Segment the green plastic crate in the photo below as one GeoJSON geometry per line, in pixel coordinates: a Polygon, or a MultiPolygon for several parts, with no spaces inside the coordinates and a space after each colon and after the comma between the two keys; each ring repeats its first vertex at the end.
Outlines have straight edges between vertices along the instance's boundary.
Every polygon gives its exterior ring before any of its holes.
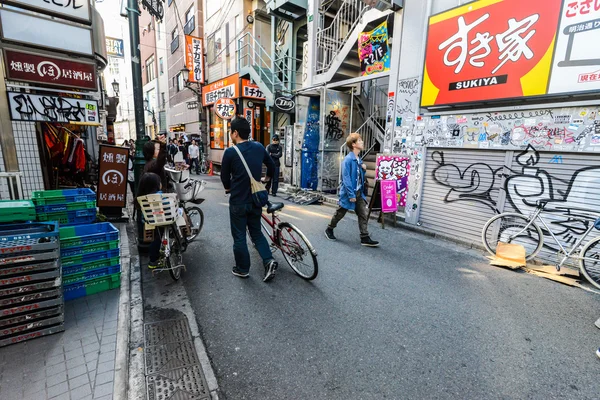
{"type": "Polygon", "coordinates": [[[102,292],[120,287],[120,280],[121,272],[95,279],[90,281],[77,283],[70,285],[64,285],[63,290],[64,300],[69,300],[102,292]]]}
{"type": "Polygon", "coordinates": [[[2,200],[0,203],[0,223],[28,221],[36,221],[36,212],[34,204],[31,200],[2,200]]]}
{"type": "Polygon", "coordinates": [[[65,266],[64,261],[62,267],[63,277],[71,275],[103,268],[108,267],[114,265],[118,265],[120,262],[120,257],[113,257],[111,258],[97,260],[89,262],[69,265],[65,266]]]}
{"type": "Polygon", "coordinates": [[[114,240],[112,241],[96,243],[80,246],[76,246],[65,248],[61,248],[61,257],[70,257],[103,251],[119,249],[120,240],[114,240]]]}

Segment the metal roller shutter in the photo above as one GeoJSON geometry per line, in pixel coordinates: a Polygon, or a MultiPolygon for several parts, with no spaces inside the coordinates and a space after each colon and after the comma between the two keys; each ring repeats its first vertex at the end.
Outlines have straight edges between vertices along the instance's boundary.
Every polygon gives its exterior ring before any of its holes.
{"type": "Polygon", "coordinates": [[[451,149],[429,148],[427,153],[420,213],[420,221],[423,227],[438,233],[464,240],[481,245],[481,231],[486,221],[495,214],[498,198],[502,184],[502,172],[504,168],[506,156],[504,151],[469,149],[451,149]]]}
{"type": "MultiPolygon", "coordinates": [[[[512,168],[506,183],[506,203],[503,210],[528,214],[535,208],[535,201],[542,199],[551,199],[542,215],[562,244],[569,249],[594,220],[593,214],[600,215],[600,155],[587,153],[519,152],[515,150],[512,160],[512,168]]],[[[559,249],[552,237],[545,232],[545,247],[537,257],[553,266],[557,261],[557,253],[559,249]]],[[[594,230],[586,239],[586,241],[598,236],[600,232],[594,230]]],[[[542,224],[538,222],[541,228],[545,230],[542,224]]]]}

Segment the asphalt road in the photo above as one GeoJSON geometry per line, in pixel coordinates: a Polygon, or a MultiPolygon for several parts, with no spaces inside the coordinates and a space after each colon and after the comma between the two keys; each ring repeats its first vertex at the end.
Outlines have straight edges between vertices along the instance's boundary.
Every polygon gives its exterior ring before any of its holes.
{"type": "Polygon", "coordinates": [[[250,399],[600,399],[600,361],[594,353],[600,345],[600,331],[593,323],[600,315],[600,296],[530,275],[489,266],[484,254],[401,229],[381,229],[375,222],[370,223],[372,238],[381,241],[381,248],[360,247],[356,218],[349,214],[336,230],[337,242],[327,241],[323,231],[334,209],[326,206],[300,207],[289,203],[281,216],[301,228],[317,249],[320,268],[318,279],[308,283],[296,276],[278,253],[280,267],[274,281],[262,283],[262,266],[257,253],[252,249],[251,278],[243,280],[232,275],[233,258],[227,202],[217,177],[210,179],[203,208],[206,217],[204,230],[185,255],[188,272],[182,277],[218,380],[222,397],[229,400],[250,399]]]}

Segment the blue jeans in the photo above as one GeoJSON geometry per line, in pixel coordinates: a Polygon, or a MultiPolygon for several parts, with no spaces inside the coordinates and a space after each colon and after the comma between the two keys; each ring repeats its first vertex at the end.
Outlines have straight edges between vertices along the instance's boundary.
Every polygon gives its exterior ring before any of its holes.
{"type": "Polygon", "coordinates": [[[261,217],[262,209],[251,204],[235,205],[230,204],[230,219],[231,231],[233,239],[233,249],[236,265],[239,270],[244,273],[249,272],[251,262],[246,239],[246,227],[265,265],[273,259],[269,245],[261,230],[261,217]]]}

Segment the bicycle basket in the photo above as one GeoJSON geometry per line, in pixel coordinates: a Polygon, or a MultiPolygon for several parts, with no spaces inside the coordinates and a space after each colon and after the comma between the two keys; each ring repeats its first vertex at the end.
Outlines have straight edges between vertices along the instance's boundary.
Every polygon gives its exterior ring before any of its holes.
{"type": "Polygon", "coordinates": [[[137,199],[142,211],[146,224],[153,226],[160,226],[169,225],[173,223],[177,216],[177,195],[174,193],[169,193],[167,194],[152,194],[138,197],[137,199]]]}
{"type": "Polygon", "coordinates": [[[174,183],[175,189],[179,197],[183,201],[189,201],[198,199],[199,194],[205,187],[206,182],[204,181],[189,180],[184,183],[174,183]]]}
{"type": "Polygon", "coordinates": [[[189,170],[185,169],[181,169],[169,167],[165,167],[164,169],[167,175],[170,180],[176,183],[181,183],[186,182],[189,178],[190,174],[189,170]]]}

